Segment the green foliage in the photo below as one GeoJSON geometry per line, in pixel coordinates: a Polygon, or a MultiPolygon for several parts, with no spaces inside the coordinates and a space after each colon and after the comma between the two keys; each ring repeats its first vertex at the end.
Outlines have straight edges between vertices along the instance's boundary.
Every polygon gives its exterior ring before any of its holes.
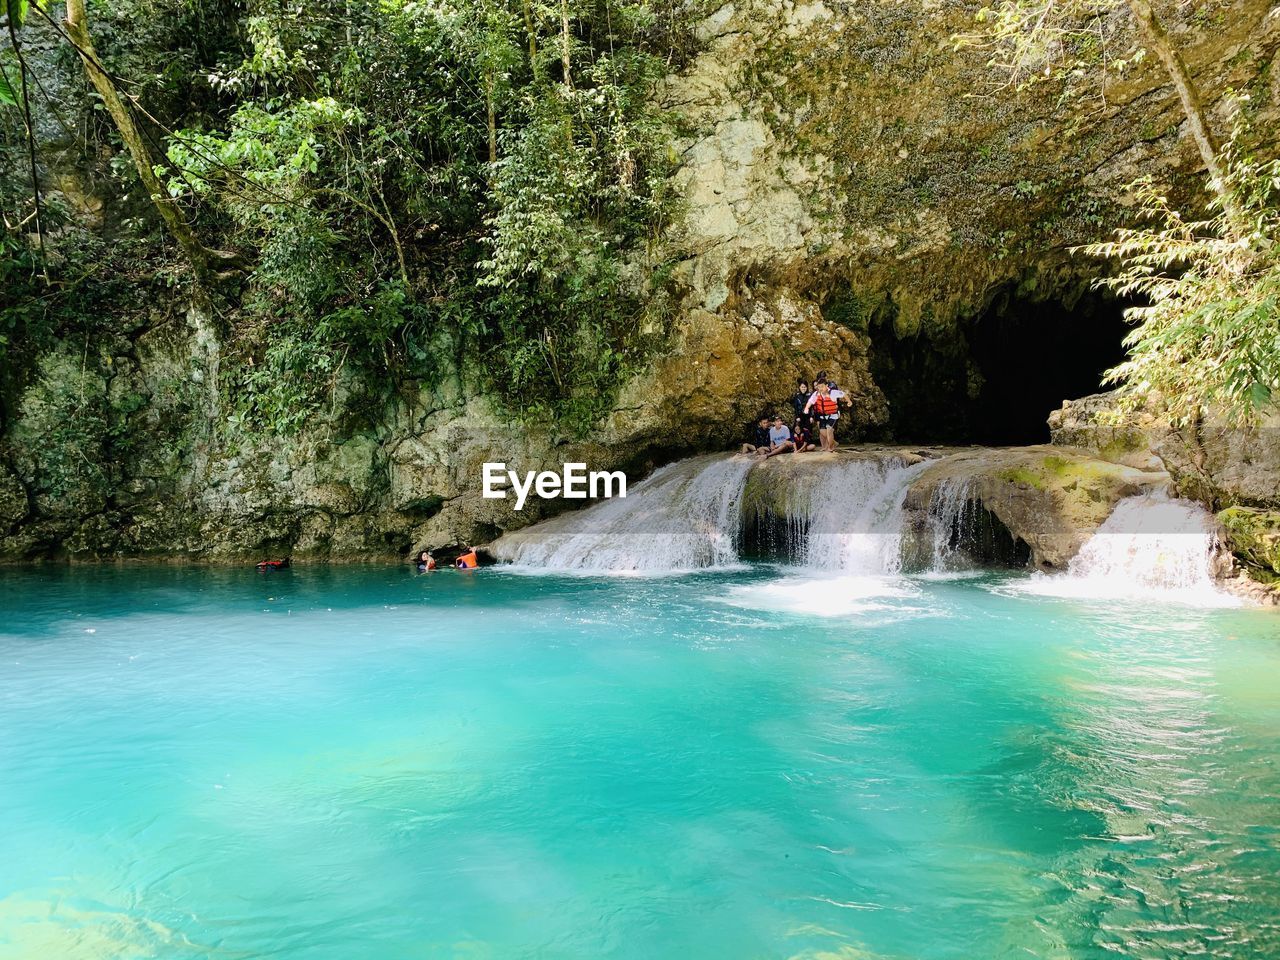
{"type": "Polygon", "coordinates": [[[1136,326],[1126,339],[1131,358],[1108,373],[1109,381],[1121,384],[1131,401],[1145,401],[1181,424],[1216,410],[1239,422],[1249,422],[1280,396],[1280,162],[1261,162],[1238,154],[1233,146],[1224,151],[1230,178],[1230,190],[1247,218],[1250,234],[1240,240],[1218,202],[1208,219],[1185,218],[1149,181],[1136,186],[1146,227],[1118,230],[1114,240],[1085,248],[1092,255],[1120,261],[1120,273],[1104,285],[1146,304],[1129,310],[1127,316],[1136,326]]]}
{"type": "Polygon", "coordinates": [[[23,460],[18,464],[26,482],[39,493],[86,509],[99,509],[110,492],[110,462],[104,448],[112,432],[112,420],[107,398],[106,383],[89,358],[76,357],[68,352],[51,352],[42,358],[35,381],[24,394],[21,413],[13,432],[14,447],[23,460]]]}
{"type": "Polygon", "coordinates": [[[497,361],[498,384],[517,408],[530,413],[570,415],[579,430],[602,412],[617,383],[646,353],[637,284],[625,277],[625,253],[654,244],[676,204],[668,182],[674,159],[668,156],[669,120],[649,110],[645,96],[659,75],[654,58],[632,54],[601,57],[586,74],[593,86],[529,105],[530,117],[524,126],[505,133],[492,176],[492,207],[483,241],[490,255],[479,261],[477,282],[491,309],[495,309],[498,336],[486,355],[497,361]]]}
{"type": "Polygon", "coordinates": [[[653,318],[645,316],[658,236],[677,209],[669,183],[675,120],[652,107],[654,88],[686,34],[680,23],[634,0],[555,4],[463,0],[453,3],[309,0],[295,10],[254,3],[243,21],[245,53],[210,77],[213,88],[232,101],[222,120],[183,128],[170,137],[162,174],[175,201],[202,206],[206,229],[224,227],[232,244],[257,251],[237,340],[242,364],[228,382],[247,420],[280,430],[295,429],[334,392],[339,374],[353,372],[388,388],[405,378],[432,382],[451,368],[470,371],[506,398],[512,413],[566,417],[578,431],[599,415],[612,390],[652,345],[653,318]]]}
{"type": "Polygon", "coordinates": [[[0,233],[0,289],[4,289],[4,299],[0,304],[0,368],[10,370],[16,365],[8,351],[18,349],[27,338],[39,338],[36,329],[42,317],[34,297],[39,288],[35,282],[36,260],[30,245],[11,232],[0,233]]]}
{"type": "Polygon", "coordinates": [[[392,343],[400,343],[411,356],[425,356],[416,338],[421,337],[425,309],[411,302],[399,282],[387,282],[358,303],[346,305],[311,322],[294,319],[279,320],[267,334],[255,339],[264,346],[245,354],[231,372],[230,384],[237,425],[269,425],[283,433],[300,427],[335,394],[340,376],[349,359],[358,358],[368,362],[379,360],[384,368],[390,366],[392,343]]]}
{"type": "Polygon", "coordinates": [[[12,26],[16,28],[22,27],[25,21],[29,8],[29,0],[6,0],[6,9],[7,15],[12,26]]]}
{"type": "Polygon", "coordinates": [[[1246,507],[1237,505],[1219,512],[1217,516],[1227,533],[1233,552],[1248,564],[1251,572],[1264,582],[1276,582],[1280,577],[1280,512],[1246,507]]]}

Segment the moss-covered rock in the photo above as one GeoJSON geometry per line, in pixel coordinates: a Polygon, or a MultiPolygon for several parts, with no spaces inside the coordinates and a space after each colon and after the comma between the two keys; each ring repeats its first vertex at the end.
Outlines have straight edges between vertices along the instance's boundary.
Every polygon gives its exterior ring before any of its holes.
{"type": "Polygon", "coordinates": [[[1168,427],[1142,411],[1125,409],[1114,391],[1064,401],[1063,406],[1049,414],[1048,422],[1052,443],[1086,452],[1099,459],[1144,469],[1161,467],[1156,450],[1168,432],[1168,427]]]}
{"type": "Polygon", "coordinates": [[[1226,532],[1230,547],[1233,553],[1256,571],[1266,575],[1268,580],[1280,579],[1280,511],[1234,506],[1218,512],[1218,518],[1226,532]]]}
{"type": "Polygon", "coordinates": [[[1220,417],[1208,417],[1204,421],[1169,431],[1161,440],[1156,451],[1173,478],[1181,495],[1197,499],[1216,509],[1237,505],[1265,508],[1280,508],[1280,409],[1272,408],[1252,424],[1237,424],[1220,417]]]}
{"type": "Polygon", "coordinates": [[[934,527],[948,511],[956,514],[981,508],[998,520],[1014,539],[1027,545],[1033,564],[1043,568],[1063,568],[1121,500],[1168,483],[1167,475],[1104,461],[1048,446],[978,449],[952,455],[926,468],[908,491],[905,504],[911,518],[908,527],[914,542],[931,545],[935,538],[934,527]]]}

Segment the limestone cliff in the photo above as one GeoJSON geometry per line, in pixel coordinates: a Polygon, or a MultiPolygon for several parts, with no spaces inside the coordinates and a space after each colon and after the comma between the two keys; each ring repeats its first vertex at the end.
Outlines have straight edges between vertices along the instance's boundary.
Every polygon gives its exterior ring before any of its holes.
{"type": "MultiPolygon", "coordinates": [[[[437,387],[401,390],[370,416],[349,414],[359,384],[340,379],[328,409],[292,438],[255,437],[236,427],[218,396],[219,328],[209,316],[180,304],[137,311],[111,343],[63,345],[40,359],[0,438],[0,559],[153,555],[235,559],[274,551],[315,558],[372,558],[491,537],[542,518],[536,504],[516,515],[507,502],[479,498],[479,464],[499,459],[525,471],[577,460],[643,474],[659,462],[735,442],[748,419],[785,403],[796,378],[827,368],[855,400],[844,437],[928,438],[931,419],[977,395],[993,371],[975,364],[967,331],[974,318],[1012,291],[1032,308],[1019,322],[1036,327],[1035,305],[1058,302],[1069,315],[1084,279],[1099,268],[1067,255],[1066,247],[1099,237],[1123,203],[1123,185],[1145,173],[1175,182],[1196,168],[1176,100],[1153,63],[1064,99],[1050,83],[1023,94],[995,91],[981,55],[955,51],[950,37],[971,23],[972,5],[925,0],[838,4],[753,0],[722,5],[700,27],[705,50],[664,86],[663,100],[686,118],[691,134],[678,147],[686,216],[665,240],[675,259],[676,323],[659,355],[623,389],[586,440],[562,435],[555,424],[519,422],[457,370],[437,387]],[[60,422],[58,412],[70,397],[96,417],[89,431],[60,422]]],[[[1261,0],[1236,0],[1173,22],[1178,41],[1222,123],[1227,89],[1252,91],[1251,111],[1273,117],[1280,21],[1261,0]]],[[[1132,31],[1120,16],[1106,28],[1122,50],[1134,46],[1132,31]]],[[[1056,357],[1030,352],[1018,362],[1032,373],[1056,357]]]]}

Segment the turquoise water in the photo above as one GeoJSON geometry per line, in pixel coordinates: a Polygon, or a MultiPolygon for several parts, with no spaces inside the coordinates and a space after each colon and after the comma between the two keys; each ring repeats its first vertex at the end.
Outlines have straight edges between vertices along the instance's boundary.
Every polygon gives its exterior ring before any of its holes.
{"type": "Polygon", "coordinates": [[[9,958],[705,958],[1280,957],[1280,619],[1266,612],[1055,600],[1017,595],[1017,579],[810,583],[769,568],[667,579],[534,578],[493,571],[418,576],[404,570],[197,571],[161,568],[0,572],[0,957],[9,958]]]}

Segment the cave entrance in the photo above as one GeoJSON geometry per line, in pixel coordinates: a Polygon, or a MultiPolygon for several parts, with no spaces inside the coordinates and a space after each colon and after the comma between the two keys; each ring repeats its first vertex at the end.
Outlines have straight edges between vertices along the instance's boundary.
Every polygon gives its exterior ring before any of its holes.
{"type": "Polygon", "coordinates": [[[868,326],[872,341],[872,372],[890,404],[889,438],[897,441],[994,445],[1022,445],[1048,442],[1047,416],[1065,401],[1100,391],[1103,372],[1124,360],[1123,339],[1129,329],[1122,315],[1127,303],[1105,292],[1083,287],[1068,297],[1045,297],[1021,292],[1017,284],[998,289],[985,308],[947,333],[899,338],[894,331],[892,310],[881,310],[868,326]]]}

